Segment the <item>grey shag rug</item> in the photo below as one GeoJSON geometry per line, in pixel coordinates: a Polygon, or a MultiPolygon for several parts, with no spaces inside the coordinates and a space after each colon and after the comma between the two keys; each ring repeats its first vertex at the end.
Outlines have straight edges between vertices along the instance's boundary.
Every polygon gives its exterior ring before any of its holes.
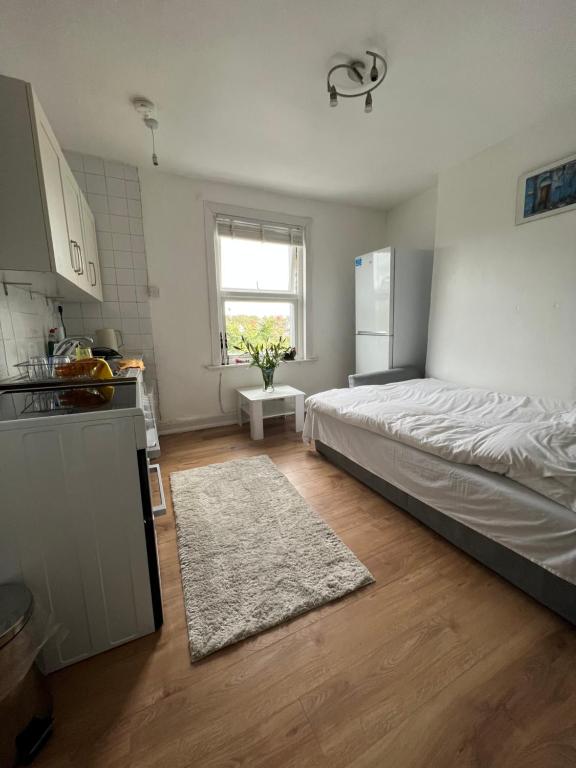
{"type": "Polygon", "coordinates": [[[170,477],[176,521],[177,540],[186,612],[191,658],[196,661],[218,650],[347,594],[374,581],[372,575],[307,503],[266,455],[172,473],[170,477]]]}

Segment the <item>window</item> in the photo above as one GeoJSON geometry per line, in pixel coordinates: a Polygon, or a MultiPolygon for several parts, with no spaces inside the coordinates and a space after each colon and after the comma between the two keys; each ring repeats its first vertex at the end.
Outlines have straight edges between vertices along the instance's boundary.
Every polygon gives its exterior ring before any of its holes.
{"type": "Polygon", "coordinates": [[[305,356],[305,251],[304,226],[229,215],[222,213],[212,213],[212,224],[214,239],[214,295],[213,324],[216,337],[213,341],[214,363],[223,363],[227,351],[231,363],[245,355],[241,342],[242,335],[253,343],[277,342],[281,337],[292,347],[296,347],[298,359],[305,356]]]}

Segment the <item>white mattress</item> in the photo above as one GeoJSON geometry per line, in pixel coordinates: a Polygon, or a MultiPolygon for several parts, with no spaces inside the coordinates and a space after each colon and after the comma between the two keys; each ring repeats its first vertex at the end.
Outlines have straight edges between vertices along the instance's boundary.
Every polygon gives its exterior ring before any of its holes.
{"type": "Polygon", "coordinates": [[[512,395],[459,385],[431,378],[410,380],[379,386],[362,386],[349,389],[333,389],[307,398],[307,411],[317,411],[452,462],[476,466],[507,477],[576,512],[576,403],[557,401],[531,396],[512,395]]]}
{"type": "Polygon", "coordinates": [[[308,411],[306,433],[310,438],[319,440],[374,474],[414,497],[529,559],[569,582],[576,584],[576,517],[574,512],[505,477],[473,466],[455,463],[316,411],[308,411]]]}

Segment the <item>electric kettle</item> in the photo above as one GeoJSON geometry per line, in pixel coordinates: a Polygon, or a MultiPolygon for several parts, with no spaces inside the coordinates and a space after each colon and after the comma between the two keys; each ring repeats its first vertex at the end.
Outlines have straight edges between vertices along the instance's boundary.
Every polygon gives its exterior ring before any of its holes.
{"type": "Polygon", "coordinates": [[[114,329],[105,328],[107,329],[100,329],[95,331],[96,347],[107,347],[113,350],[119,350],[119,347],[124,343],[121,331],[114,329]]]}

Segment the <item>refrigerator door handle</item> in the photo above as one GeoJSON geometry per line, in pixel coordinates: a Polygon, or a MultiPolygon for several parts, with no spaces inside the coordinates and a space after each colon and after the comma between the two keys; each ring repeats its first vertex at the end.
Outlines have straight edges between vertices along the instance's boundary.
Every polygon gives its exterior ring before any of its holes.
{"type": "Polygon", "coordinates": [[[390,337],[393,335],[392,333],[384,332],[360,331],[356,331],[356,335],[375,336],[381,336],[390,337]]]}

